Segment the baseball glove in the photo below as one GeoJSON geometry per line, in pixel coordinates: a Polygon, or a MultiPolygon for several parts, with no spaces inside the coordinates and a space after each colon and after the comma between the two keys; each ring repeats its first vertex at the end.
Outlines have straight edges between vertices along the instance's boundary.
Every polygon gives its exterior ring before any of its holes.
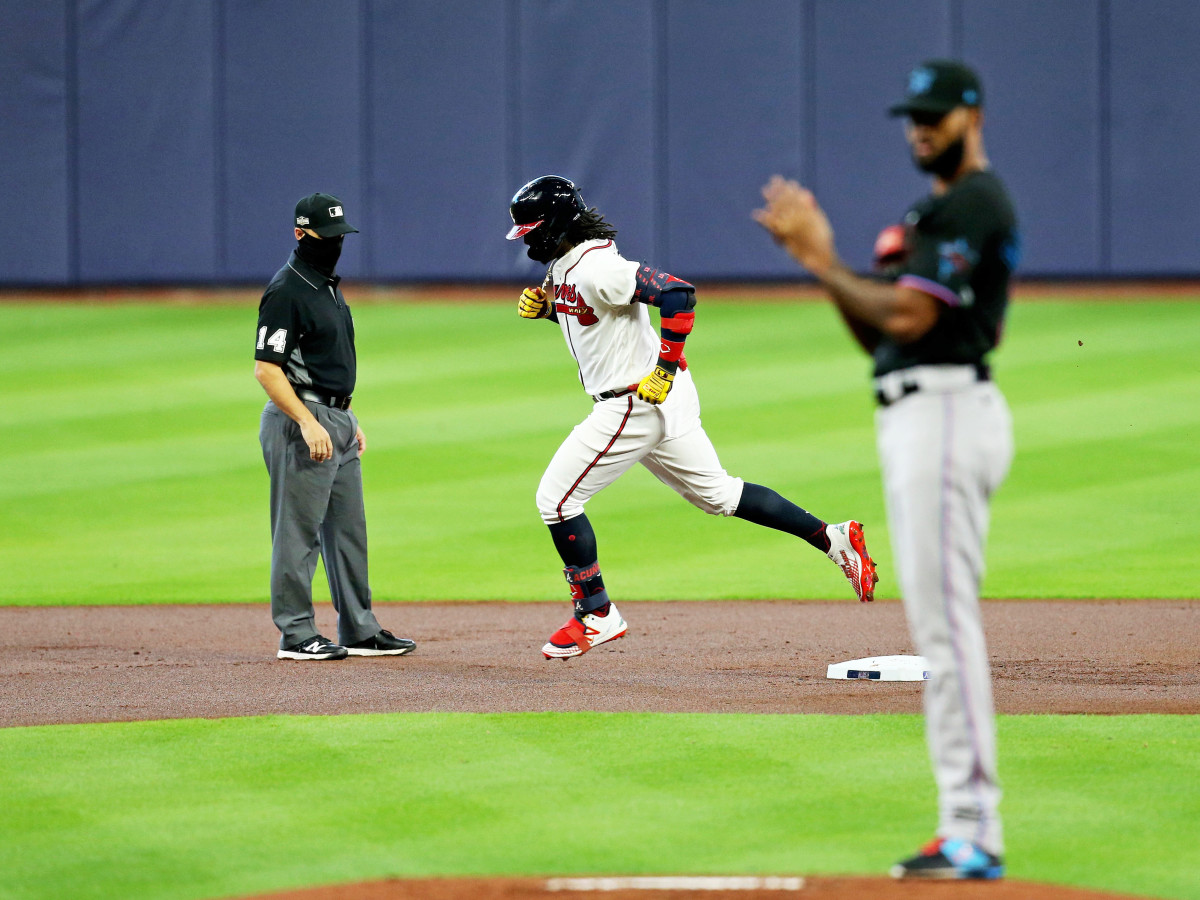
{"type": "Polygon", "coordinates": [[[902,225],[890,225],[882,230],[877,237],[874,246],[874,260],[876,269],[882,271],[901,264],[905,261],[908,255],[908,236],[907,229],[902,225]]]}

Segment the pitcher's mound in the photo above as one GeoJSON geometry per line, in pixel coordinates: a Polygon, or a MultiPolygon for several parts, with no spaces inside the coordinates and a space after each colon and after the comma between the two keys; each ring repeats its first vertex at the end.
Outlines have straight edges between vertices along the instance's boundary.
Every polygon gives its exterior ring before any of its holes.
{"type": "Polygon", "coordinates": [[[452,879],[399,879],[332,886],[260,895],[257,900],[420,900],[931,900],[1128,900],[1135,900],[1127,895],[1013,881],[900,881],[884,878],[853,877],[749,876],[699,876],[651,877],[617,876],[612,877],[452,879]]]}

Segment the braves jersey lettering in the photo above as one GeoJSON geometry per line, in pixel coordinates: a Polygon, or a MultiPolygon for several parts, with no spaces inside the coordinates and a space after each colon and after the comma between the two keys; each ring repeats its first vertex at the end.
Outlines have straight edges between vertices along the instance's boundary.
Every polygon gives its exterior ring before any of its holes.
{"type": "Polygon", "coordinates": [[[599,320],[592,306],[585,303],[580,298],[575,284],[563,284],[555,287],[555,296],[556,300],[555,309],[558,314],[576,317],[580,325],[585,326],[595,325],[599,320]]]}
{"type": "Polygon", "coordinates": [[[578,365],[580,381],[588,394],[594,395],[635,384],[651,372],[658,354],[660,339],[652,326],[646,304],[633,301],[639,263],[623,259],[612,240],[589,240],[575,247],[551,265],[550,278],[558,321],[568,349],[578,365]]]}

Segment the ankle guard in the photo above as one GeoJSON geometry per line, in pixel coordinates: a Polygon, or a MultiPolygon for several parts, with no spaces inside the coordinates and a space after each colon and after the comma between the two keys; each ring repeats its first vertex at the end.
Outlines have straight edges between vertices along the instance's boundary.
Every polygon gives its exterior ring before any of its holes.
{"type": "Polygon", "coordinates": [[[609,600],[602,579],[598,562],[585,567],[566,566],[563,571],[570,589],[576,618],[579,618],[607,604],[609,600]]]}

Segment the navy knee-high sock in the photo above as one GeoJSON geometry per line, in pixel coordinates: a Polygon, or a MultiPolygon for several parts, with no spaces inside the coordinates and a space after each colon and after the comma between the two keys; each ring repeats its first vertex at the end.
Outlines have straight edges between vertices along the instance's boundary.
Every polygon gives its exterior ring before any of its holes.
{"type": "Polygon", "coordinates": [[[829,552],[830,544],[826,531],[826,523],[769,488],[748,482],[744,486],[739,506],[734,513],[736,517],[800,537],[822,552],[829,552]]]}
{"type": "Polygon", "coordinates": [[[555,546],[564,564],[564,572],[571,590],[576,617],[580,618],[587,613],[606,615],[609,601],[599,569],[596,537],[587,516],[582,514],[562,522],[552,523],[548,525],[555,546]]]}
{"type": "Polygon", "coordinates": [[[592,526],[584,513],[565,521],[554,523],[548,525],[555,547],[565,566],[583,568],[597,561],[598,557],[596,538],[592,526]]]}

